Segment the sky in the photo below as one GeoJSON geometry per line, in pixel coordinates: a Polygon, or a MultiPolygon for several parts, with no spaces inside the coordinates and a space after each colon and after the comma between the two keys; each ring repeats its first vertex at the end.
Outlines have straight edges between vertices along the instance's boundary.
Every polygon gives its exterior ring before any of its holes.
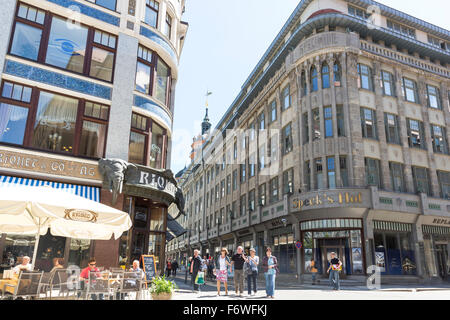
{"type": "MultiPolygon", "coordinates": [[[[186,0],[186,10],[182,20],[190,24],[180,61],[179,74],[176,87],[174,121],[172,143],[171,170],[176,173],[190,163],[189,155],[193,137],[201,132],[201,122],[205,114],[206,91],[212,92],[208,99],[210,121],[213,129],[240,92],[241,87],[300,1],[297,0],[186,0]]],[[[450,30],[450,21],[447,16],[450,11],[450,0],[378,0],[381,3],[448,30],[450,30]]]]}

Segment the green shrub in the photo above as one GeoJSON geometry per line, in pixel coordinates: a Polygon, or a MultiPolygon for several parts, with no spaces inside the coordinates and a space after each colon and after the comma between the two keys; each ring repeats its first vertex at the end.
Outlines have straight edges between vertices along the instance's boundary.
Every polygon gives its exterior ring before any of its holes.
{"type": "Polygon", "coordinates": [[[161,293],[172,293],[174,289],[177,289],[177,286],[175,282],[168,280],[167,280],[164,275],[163,277],[158,277],[153,279],[152,282],[150,289],[150,293],[160,294],[161,293]]]}

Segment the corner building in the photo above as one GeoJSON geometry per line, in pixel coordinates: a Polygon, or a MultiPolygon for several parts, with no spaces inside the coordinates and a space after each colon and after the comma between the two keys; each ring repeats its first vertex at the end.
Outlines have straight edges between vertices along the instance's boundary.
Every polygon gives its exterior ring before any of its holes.
{"type": "Polygon", "coordinates": [[[265,247],[270,245],[280,262],[281,278],[310,280],[310,260],[315,259],[321,276],[326,277],[327,262],[330,252],[335,251],[343,262],[343,277],[364,284],[369,266],[376,265],[382,270],[382,283],[416,283],[448,281],[450,268],[450,159],[448,150],[450,115],[450,32],[374,1],[359,0],[331,1],[303,0],[297,7],[244,84],[241,91],[215,128],[224,135],[224,148],[218,148],[211,139],[205,143],[203,153],[213,155],[214,164],[206,165],[199,161],[183,172],[181,184],[187,195],[188,218],[179,220],[192,233],[173,241],[168,247],[169,253],[176,256],[197,247],[210,254],[216,254],[223,245],[234,251],[238,245],[257,247],[257,255],[263,256],[265,247]],[[226,129],[255,130],[243,138],[228,133],[226,129]],[[272,136],[270,129],[278,129],[280,134],[272,136]],[[277,167],[269,174],[263,174],[273,166],[277,167]]]}
{"type": "MultiPolygon", "coordinates": [[[[94,241],[54,237],[50,234],[41,237],[36,267],[49,272],[52,258],[64,257],[67,265],[85,266],[89,257],[95,256],[99,266],[112,267],[130,264],[142,254],[156,254],[157,267],[164,257],[167,223],[167,208],[174,200],[174,187],[168,174],[160,174],[170,167],[172,126],[175,90],[178,74],[178,64],[188,26],[182,19],[185,0],[2,0],[0,22],[0,189],[4,183],[16,183],[30,185],[47,185],[54,188],[60,188],[130,213],[134,226],[118,240],[94,241]],[[114,172],[124,175],[123,185],[110,192],[109,180],[114,172]],[[137,173],[152,177],[144,182],[132,178],[129,172],[131,167],[137,173]],[[102,171],[100,158],[106,163],[102,171]]],[[[31,237],[3,234],[0,238],[0,249],[3,266],[8,252],[12,253],[16,261],[25,254],[31,255],[35,240],[31,237]]]]}

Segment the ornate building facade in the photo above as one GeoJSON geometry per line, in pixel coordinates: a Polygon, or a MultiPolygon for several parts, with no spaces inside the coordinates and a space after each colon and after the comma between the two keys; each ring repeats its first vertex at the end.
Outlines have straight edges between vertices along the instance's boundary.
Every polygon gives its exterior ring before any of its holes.
{"type": "Polygon", "coordinates": [[[169,256],[180,257],[193,248],[201,248],[203,254],[214,255],[224,246],[233,251],[239,245],[257,248],[258,255],[264,255],[264,248],[270,246],[280,262],[281,276],[303,279],[310,277],[310,260],[315,259],[320,274],[325,276],[330,252],[337,252],[343,263],[343,277],[365,282],[368,266],[380,267],[383,282],[408,281],[412,282],[447,281],[450,270],[450,158],[448,149],[450,117],[450,32],[391,8],[368,0],[340,0],[332,1],[302,0],[244,84],[241,92],[216,126],[216,131],[204,145],[204,156],[182,173],[181,185],[187,197],[186,208],[189,215],[178,220],[190,233],[171,241],[167,248],[169,256]]]}
{"type": "MultiPolygon", "coordinates": [[[[176,183],[168,169],[170,165],[172,128],[175,89],[178,77],[178,65],[188,25],[182,21],[185,0],[3,0],[0,16],[0,75],[1,79],[0,104],[0,183],[15,183],[35,185],[45,185],[70,191],[81,196],[113,206],[130,214],[134,226],[118,240],[94,241],[54,237],[49,234],[41,238],[36,265],[39,269],[48,271],[53,257],[64,257],[67,265],[84,267],[88,258],[95,256],[98,264],[105,267],[127,265],[144,254],[155,254],[157,263],[164,258],[167,223],[167,208],[176,199],[176,183]]],[[[0,251],[4,258],[10,251],[16,260],[33,249],[33,239],[22,236],[1,234],[0,251]]]]}

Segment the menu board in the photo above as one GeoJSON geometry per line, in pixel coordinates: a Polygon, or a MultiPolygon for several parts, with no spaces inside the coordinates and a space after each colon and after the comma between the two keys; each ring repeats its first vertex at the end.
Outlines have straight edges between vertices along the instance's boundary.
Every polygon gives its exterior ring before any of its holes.
{"type": "Polygon", "coordinates": [[[141,258],[146,281],[151,281],[155,276],[156,278],[156,266],[155,259],[154,255],[142,255],[141,258]]]}

